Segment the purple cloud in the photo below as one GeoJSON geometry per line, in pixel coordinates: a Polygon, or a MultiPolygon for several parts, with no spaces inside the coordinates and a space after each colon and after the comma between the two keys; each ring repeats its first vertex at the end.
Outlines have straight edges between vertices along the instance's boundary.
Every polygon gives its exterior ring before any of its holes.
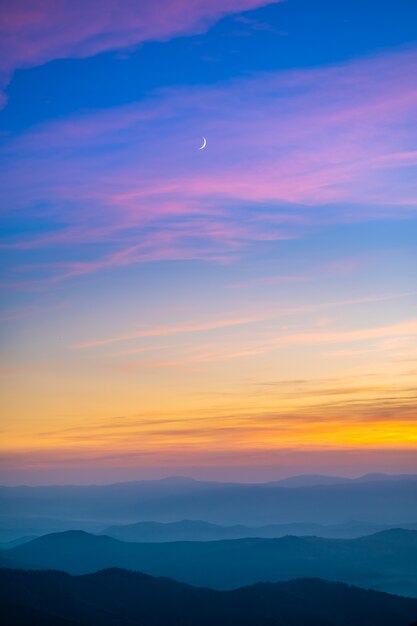
{"type": "Polygon", "coordinates": [[[35,272],[46,270],[46,279],[53,282],[111,267],[119,267],[143,261],[200,258],[219,260],[241,253],[252,243],[299,237],[312,225],[415,216],[417,205],[417,177],[409,176],[409,168],[414,166],[417,135],[417,81],[409,79],[417,74],[417,51],[408,50],[321,69],[270,73],[211,86],[161,90],[147,100],[115,109],[91,113],[36,127],[24,135],[4,142],[0,157],[3,164],[1,178],[8,209],[30,215],[32,210],[55,224],[54,228],[38,237],[8,240],[5,245],[14,249],[47,248],[55,251],[54,269],[34,267],[35,272]],[[66,260],[63,251],[68,245],[79,250],[79,260],[66,260]],[[102,246],[93,258],[84,251],[92,242],[102,246]],[[207,149],[198,151],[200,136],[207,136],[207,149]]]}
{"type": "Polygon", "coordinates": [[[150,40],[164,41],[179,35],[203,33],[216,21],[227,15],[257,8],[281,0],[158,0],[141,0],[137,2],[129,0],[39,0],[4,0],[0,6],[0,86],[5,86],[14,70],[42,64],[58,58],[83,58],[111,50],[122,50],[150,40]]]}

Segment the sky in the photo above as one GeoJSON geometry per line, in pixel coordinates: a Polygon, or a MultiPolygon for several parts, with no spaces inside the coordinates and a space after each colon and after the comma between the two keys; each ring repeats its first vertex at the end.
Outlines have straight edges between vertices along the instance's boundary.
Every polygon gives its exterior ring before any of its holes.
{"type": "Polygon", "coordinates": [[[0,7],[0,176],[2,221],[1,256],[1,483],[8,484],[99,483],[179,475],[207,479],[257,482],[303,473],[358,475],[370,472],[417,472],[416,384],[417,374],[417,7],[416,1],[335,0],[141,0],[3,0],[0,7]]]}

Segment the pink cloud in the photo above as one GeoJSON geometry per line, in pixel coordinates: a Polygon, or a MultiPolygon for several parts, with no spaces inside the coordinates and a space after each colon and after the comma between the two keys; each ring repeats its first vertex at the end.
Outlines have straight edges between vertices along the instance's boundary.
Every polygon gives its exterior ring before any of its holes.
{"type": "MultiPolygon", "coordinates": [[[[36,247],[55,250],[56,259],[48,280],[55,282],[97,271],[146,261],[195,258],[217,260],[240,254],[253,243],[300,237],[312,225],[410,217],[416,212],[417,178],[409,176],[409,168],[414,164],[417,135],[417,80],[417,51],[409,50],[318,69],[270,73],[211,86],[162,90],[146,101],[39,126],[8,142],[0,156],[3,166],[0,176],[6,207],[30,215],[30,204],[60,227],[34,238],[9,241],[5,244],[17,251],[36,247]],[[80,259],[67,261],[64,250],[77,245],[80,259]],[[102,244],[93,259],[87,247],[91,243],[102,244]],[[207,136],[207,148],[201,152],[197,149],[201,135],[207,136]]],[[[34,273],[43,268],[34,265],[34,273]]]]}
{"type": "MultiPolygon", "coordinates": [[[[221,330],[242,330],[243,334],[239,335],[239,349],[227,347],[227,341],[223,335],[221,341],[216,343],[212,337],[206,345],[199,342],[197,347],[186,348],[181,363],[226,360],[272,352],[286,345],[359,342],[376,339],[397,338],[406,338],[417,334],[417,320],[408,320],[382,327],[353,330],[317,330],[301,332],[288,332],[288,326],[276,325],[280,319],[288,317],[292,319],[299,314],[320,312],[339,308],[343,309],[359,305],[391,301],[415,296],[417,292],[400,292],[313,304],[295,307],[275,307],[259,312],[239,312],[231,313],[226,317],[199,322],[193,320],[177,325],[154,326],[136,329],[108,337],[84,340],[70,347],[75,350],[87,350],[105,347],[115,344],[126,343],[135,346],[115,352],[101,352],[102,356],[127,356],[149,350],[167,348],[172,346],[158,344],[159,338],[191,334],[198,334],[221,330]],[[155,345],[150,346],[137,345],[136,341],[155,339],[155,345]],[[253,328],[260,325],[263,329],[260,336],[253,332],[253,328]],[[249,341],[244,333],[248,327],[252,329],[249,341]],[[265,322],[271,323],[265,327],[265,322]]],[[[167,367],[180,363],[178,359],[169,362],[157,363],[141,362],[138,366],[167,367]]],[[[137,363],[129,363],[127,367],[138,367],[137,363]]],[[[331,326],[327,320],[324,327],[331,326]]]]}
{"type": "Polygon", "coordinates": [[[265,318],[247,317],[217,320],[205,323],[190,323],[185,325],[153,328],[141,330],[123,335],[102,339],[88,341],[72,346],[76,349],[84,349],[102,346],[120,342],[129,341],[133,339],[139,339],[151,337],[163,337],[181,334],[198,333],[209,331],[250,324],[261,320],[265,318]]]}
{"type": "MultiPolygon", "coordinates": [[[[241,341],[239,349],[233,348],[225,349],[224,343],[220,344],[199,345],[197,349],[180,351],[174,358],[154,361],[147,360],[135,361],[128,361],[120,367],[127,371],[142,368],[152,368],[156,369],[186,367],[193,365],[244,359],[252,357],[275,352],[285,347],[330,344],[343,344],[358,343],[389,338],[402,338],[409,339],[417,334],[417,318],[400,322],[396,324],[373,328],[364,328],[356,330],[345,330],[306,332],[301,332],[290,334],[271,333],[267,341],[260,341],[252,338],[248,341],[241,341]]],[[[127,336],[113,338],[108,342],[140,338],[148,335],[138,333],[127,336]]],[[[92,342],[79,345],[83,348],[94,347],[101,344],[92,342]]],[[[318,393],[328,396],[337,392],[329,390],[326,395],[322,388],[318,393]]],[[[372,386],[367,389],[376,391],[379,387],[372,386]]],[[[296,394],[299,398],[301,393],[297,390],[296,394]]],[[[340,351],[336,356],[344,355],[340,351]]],[[[179,332],[193,332],[184,330],[179,332]]],[[[308,395],[315,395],[310,391],[308,395]]],[[[102,340],[101,345],[106,343],[102,340]]],[[[348,354],[352,354],[351,350],[348,354]]]]}
{"type": "Polygon", "coordinates": [[[143,0],[137,1],[125,0],[3,0],[0,6],[0,84],[6,84],[14,69],[31,67],[42,64],[54,59],[67,58],[83,58],[111,50],[122,50],[150,40],[164,41],[179,35],[203,33],[216,21],[227,15],[257,8],[281,0],[157,0],[143,0]]]}

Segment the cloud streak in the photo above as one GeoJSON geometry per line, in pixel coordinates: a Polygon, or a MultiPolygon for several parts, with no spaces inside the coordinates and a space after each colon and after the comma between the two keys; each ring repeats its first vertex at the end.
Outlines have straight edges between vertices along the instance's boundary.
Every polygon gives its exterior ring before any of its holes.
{"type": "MultiPolygon", "coordinates": [[[[416,295],[416,292],[402,292],[390,294],[382,294],[375,296],[369,296],[344,300],[324,302],[295,307],[279,307],[256,314],[237,314],[225,318],[202,322],[190,321],[180,325],[170,326],[152,327],[113,336],[79,342],[70,347],[75,350],[85,350],[109,345],[121,342],[131,342],[139,339],[155,338],[188,334],[197,334],[215,330],[222,330],[230,328],[250,326],[268,321],[270,322],[285,317],[308,313],[313,313],[330,309],[344,308],[359,305],[376,303],[408,298],[416,295]]],[[[325,341],[336,342],[342,337],[347,341],[358,341],[371,338],[391,337],[408,333],[412,334],[416,333],[416,320],[411,320],[384,327],[361,330],[329,332],[286,333],[282,338],[272,337],[268,339],[267,350],[274,349],[276,342],[284,341],[290,344],[306,342],[307,343],[320,343],[322,337],[325,341]]],[[[124,351],[125,354],[134,353],[136,349],[124,351]]],[[[217,355],[220,360],[221,353],[219,351],[217,355]]],[[[225,358],[231,358],[227,354],[225,358]]]]}
{"type": "Polygon", "coordinates": [[[37,445],[27,441],[11,451],[5,450],[2,455],[5,465],[13,464],[13,459],[20,458],[22,463],[44,464],[58,467],[62,464],[76,465],[79,460],[85,460],[91,468],[101,459],[107,465],[114,458],[123,466],[132,464],[139,468],[148,455],[151,465],[184,464],[194,465],[198,462],[217,463],[222,459],[227,464],[233,464],[238,456],[246,464],[251,458],[260,459],[264,455],[264,462],[277,463],[276,456],[296,451],[313,454],[321,450],[357,453],[375,450],[396,452],[415,450],[417,443],[413,427],[413,408],[416,396],[403,394],[400,387],[389,387],[378,398],[367,395],[372,391],[380,392],[380,388],[374,389],[354,387],[338,390],[346,397],[339,401],[324,401],[330,390],[324,389],[321,401],[312,401],[305,395],[298,407],[291,406],[276,410],[266,411],[250,409],[208,410],[180,416],[166,415],[112,419],[83,426],[42,433],[42,442],[37,445]]]}
{"type": "Polygon", "coordinates": [[[0,155],[5,202],[11,211],[23,210],[27,217],[42,204],[48,229],[37,237],[11,238],[3,244],[15,256],[31,250],[51,250],[54,255],[54,266],[22,265],[17,279],[22,282],[48,285],[100,271],[151,261],[201,259],[216,261],[243,255],[248,246],[301,237],[310,229],[331,224],[409,218],[417,212],[417,177],[410,177],[409,169],[414,163],[414,151],[407,149],[417,138],[417,83],[409,78],[417,75],[417,51],[409,50],[353,62],[334,67],[267,74],[208,87],[170,89],[154,94],[151,100],[35,127],[25,135],[6,141],[0,155]],[[196,147],[203,127],[208,138],[207,150],[199,152],[196,147]],[[78,250],[79,260],[66,260],[66,249],[78,250]],[[92,242],[97,245],[95,255],[90,259],[92,242]]]}
{"type": "Polygon", "coordinates": [[[188,2],[181,0],[143,0],[136,2],[125,0],[90,0],[86,2],[79,0],[3,0],[0,6],[0,83],[6,84],[14,70],[43,64],[54,59],[73,58],[84,58],[108,51],[123,50],[147,41],[165,41],[180,35],[193,35],[203,33],[216,21],[227,15],[253,9],[272,3],[272,0],[195,0],[188,2]]]}
{"type": "Polygon", "coordinates": [[[341,330],[321,332],[315,331],[311,332],[285,333],[281,331],[271,332],[267,340],[252,339],[248,341],[242,340],[239,349],[233,348],[225,351],[223,344],[212,344],[196,350],[184,351],[182,355],[170,360],[138,362],[138,363],[131,362],[126,365],[126,369],[143,368],[172,368],[187,367],[194,365],[233,360],[257,356],[274,352],[286,347],[300,346],[302,347],[331,344],[340,344],[359,343],[388,338],[404,338],[417,336],[417,319],[381,327],[366,328],[355,330],[341,330]]]}
{"type": "Polygon", "coordinates": [[[193,323],[184,325],[167,327],[151,328],[121,335],[112,337],[84,342],[74,345],[74,349],[82,350],[111,344],[119,342],[123,342],[138,339],[153,337],[163,337],[181,334],[198,333],[238,326],[251,324],[265,318],[255,317],[240,317],[242,318],[219,320],[203,323],[193,323]]]}

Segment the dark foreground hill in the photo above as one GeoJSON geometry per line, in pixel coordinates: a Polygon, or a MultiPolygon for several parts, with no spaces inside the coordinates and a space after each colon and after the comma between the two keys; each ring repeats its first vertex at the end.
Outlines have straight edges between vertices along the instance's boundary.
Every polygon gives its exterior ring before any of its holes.
{"type": "Polygon", "coordinates": [[[118,569],[111,569],[84,576],[73,576],[57,571],[27,571],[2,569],[0,573],[0,604],[4,623],[10,626],[134,626],[372,626],[407,626],[417,618],[417,600],[364,590],[338,583],[331,583],[316,579],[304,579],[272,584],[260,584],[227,592],[192,587],[168,579],[154,578],[141,574],[118,569]]]}
{"type": "Polygon", "coordinates": [[[155,576],[166,576],[190,584],[222,589],[229,589],[264,581],[273,582],[303,577],[316,577],[404,595],[417,596],[417,531],[392,530],[361,538],[345,540],[287,536],[277,539],[248,539],[208,542],[134,543],[123,542],[104,536],[96,536],[80,531],[74,531],[49,535],[34,540],[12,549],[2,551],[0,562],[3,567],[15,567],[21,569],[59,569],[74,574],[83,574],[111,567],[117,567],[140,571],[155,576]]]}

